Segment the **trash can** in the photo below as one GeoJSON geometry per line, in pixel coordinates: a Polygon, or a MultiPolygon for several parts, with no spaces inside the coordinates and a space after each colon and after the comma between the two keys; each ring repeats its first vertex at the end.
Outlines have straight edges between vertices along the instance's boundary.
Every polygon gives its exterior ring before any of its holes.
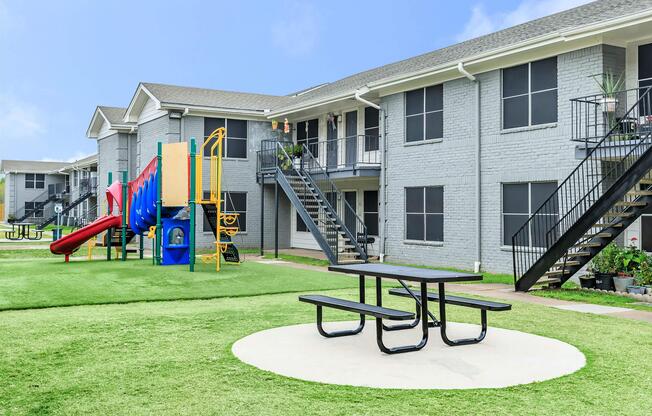
{"type": "Polygon", "coordinates": [[[52,230],[53,240],[54,241],[56,241],[62,237],[62,229],[60,228],[55,228],[52,230]]]}

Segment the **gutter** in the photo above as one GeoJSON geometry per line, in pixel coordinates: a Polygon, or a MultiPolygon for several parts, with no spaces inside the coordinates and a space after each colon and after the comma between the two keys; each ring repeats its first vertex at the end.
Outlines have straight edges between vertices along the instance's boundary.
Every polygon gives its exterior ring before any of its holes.
{"type": "Polygon", "coordinates": [[[481,244],[481,117],[481,98],[480,81],[466,70],[462,61],[457,64],[457,70],[474,84],[476,109],[474,128],[475,132],[474,154],[475,158],[475,238],[475,251],[474,272],[479,273],[481,266],[482,251],[481,244]]]}
{"type": "Polygon", "coordinates": [[[379,232],[379,238],[380,242],[379,246],[379,262],[384,262],[385,255],[386,225],[386,152],[385,113],[384,109],[379,105],[363,98],[362,95],[368,92],[368,88],[355,90],[354,99],[362,103],[379,110],[379,118],[380,140],[379,146],[380,156],[380,178],[379,203],[380,207],[379,218],[380,225],[379,232]]]}

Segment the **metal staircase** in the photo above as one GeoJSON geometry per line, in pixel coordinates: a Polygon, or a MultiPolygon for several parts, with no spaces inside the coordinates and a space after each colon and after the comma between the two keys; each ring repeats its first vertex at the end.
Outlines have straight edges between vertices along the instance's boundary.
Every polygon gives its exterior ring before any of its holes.
{"type": "MultiPolygon", "coordinates": [[[[69,212],[75,207],[83,202],[95,194],[93,191],[88,191],[83,194],[78,198],[70,203],[68,206],[64,208],[60,214],[62,216],[66,215],[69,212]]],[[[41,222],[37,228],[42,229],[49,224],[53,223],[57,218],[58,213],[53,213],[41,222]]]]}
{"type": "Polygon", "coordinates": [[[367,261],[367,227],[348,203],[315,157],[306,146],[302,145],[300,154],[288,150],[292,143],[277,141],[263,141],[259,157],[259,170],[261,174],[274,177],[289,199],[302,220],[332,264],[337,264],[367,261]],[[340,218],[346,218],[346,223],[340,218]]]}
{"type": "MultiPolygon", "coordinates": [[[[585,265],[634,221],[652,204],[652,126],[652,103],[650,88],[633,91],[635,103],[631,107],[607,112],[599,107],[606,105],[605,96],[580,99],[577,109],[573,103],[573,133],[575,138],[583,138],[586,155],[582,161],[512,237],[515,286],[517,291],[526,291],[536,285],[560,286],[585,265]]],[[[632,91],[623,92],[621,102],[626,102],[626,96],[631,95],[632,91]]]]}

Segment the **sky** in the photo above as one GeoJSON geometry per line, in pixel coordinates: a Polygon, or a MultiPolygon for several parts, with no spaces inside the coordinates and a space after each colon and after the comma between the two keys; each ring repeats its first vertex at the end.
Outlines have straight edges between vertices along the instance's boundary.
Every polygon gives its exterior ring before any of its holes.
{"type": "Polygon", "coordinates": [[[331,1],[301,0],[255,1],[236,0],[224,1],[115,0],[107,1],[57,0],[0,0],[0,159],[53,160],[72,161],[97,152],[96,141],[85,137],[86,130],[97,105],[127,107],[139,82],[154,82],[178,85],[283,95],[375,67],[417,55],[588,2],[584,0],[431,0],[390,1],[386,0],[331,1]]]}

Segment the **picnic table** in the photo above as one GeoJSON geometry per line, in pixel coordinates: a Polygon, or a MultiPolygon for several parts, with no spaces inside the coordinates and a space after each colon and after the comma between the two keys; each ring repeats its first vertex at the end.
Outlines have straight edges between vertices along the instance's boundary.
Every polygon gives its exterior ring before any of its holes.
{"type": "Polygon", "coordinates": [[[420,350],[427,344],[430,328],[439,328],[442,340],[449,346],[458,346],[479,343],[485,338],[487,330],[487,311],[502,311],[511,309],[511,305],[502,303],[446,295],[445,283],[482,281],[483,275],[443,270],[437,270],[385,264],[381,263],[367,263],[363,264],[331,265],[328,271],[357,275],[359,279],[359,302],[319,295],[303,295],[299,297],[300,301],[317,305],[317,329],[323,337],[335,337],[355,335],[361,332],[365,325],[365,316],[375,317],[377,344],[381,351],[388,354],[394,354],[420,350]],[[448,337],[447,332],[446,303],[481,310],[481,334],[475,338],[453,340],[448,337]],[[354,329],[329,332],[323,328],[323,307],[345,310],[359,314],[359,325],[354,329]],[[382,279],[392,279],[397,281],[401,287],[389,290],[390,295],[405,297],[414,300],[416,307],[415,313],[383,307],[383,298],[382,279]],[[421,329],[421,339],[417,344],[391,347],[386,346],[383,340],[384,331],[404,330],[417,327],[420,323],[421,329]],[[375,278],[376,305],[365,303],[365,277],[375,278]],[[429,301],[438,303],[439,319],[428,309],[429,301]],[[396,324],[391,326],[384,324],[383,320],[412,321],[408,323],[396,324]],[[428,292],[428,284],[436,284],[439,292],[428,292]],[[405,282],[417,283],[419,287],[416,291],[405,282]]]}
{"type": "Polygon", "coordinates": [[[32,233],[31,226],[35,224],[27,222],[20,222],[18,223],[12,223],[12,231],[5,231],[5,238],[9,240],[16,241],[25,239],[32,240],[40,240],[43,234],[42,230],[36,230],[32,233]]]}

